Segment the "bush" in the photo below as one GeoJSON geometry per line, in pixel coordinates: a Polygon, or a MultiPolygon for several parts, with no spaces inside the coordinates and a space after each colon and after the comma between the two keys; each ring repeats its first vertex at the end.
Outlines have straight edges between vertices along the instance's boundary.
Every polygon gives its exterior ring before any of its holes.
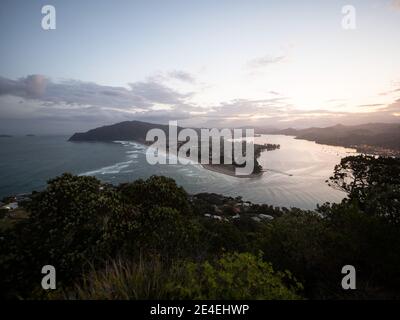
{"type": "MultiPolygon", "coordinates": [[[[341,267],[347,264],[354,265],[357,271],[357,298],[399,298],[400,276],[399,268],[400,264],[400,229],[398,225],[392,223],[385,217],[365,214],[355,203],[346,203],[324,206],[318,209],[323,213],[327,229],[326,238],[325,253],[328,259],[323,267],[327,274],[330,270],[338,274],[341,267]]],[[[338,294],[344,294],[339,290],[338,294]]]]}
{"type": "Polygon", "coordinates": [[[390,298],[399,297],[397,288],[400,284],[400,275],[399,271],[400,261],[400,228],[383,217],[367,215],[355,204],[345,202],[341,204],[326,204],[318,208],[318,214],[298,211],[285,214],[268,223],[255,242],[259,244],[264,253],[264,259],[273,263],[277,268],[290,270],[296,278],[304,284],[306,297],[317,299],[353,299],[390,298]],[[342,277],[341,270],[344,265],[355,265],[357,273],[357,291],[344,291],[340,285],[342,277]]]}
{"type": "Polygon", "coordinates": [[[347,193],[349,201],[357,204],[362,211],[369,215],[380,216],[386,218],[389,222],[400,224],[400,159],[389,157],[377,157],[360,155],[343,158],[339,164],[335,166],[334,173],[329,180],[330,185],[347,193]]]}
{"type": "Polygon", "coordinates": [[[177,209],[166,207],[155,207],[147,211],[143,212],[137,216],[137,228],[131,243],[134,243],[138,250],[149,253],[157,253],[166,258],[188,256],[196,254],[197,250],[201,243],[201,239],[199,238],[200,226],[191,218],[181,215],[177,209]]]}
{"type": "Polygon", "coordinates": [[[139,206],[144,210],[149,210],[155,207],[167,207],[175,209],[182,214],[187,214],[191,213],[191,207],[188,200],[188,196],[186,192],[182,187],[178,187],[174,180],[170,178],[162,176],[153,176],[146,180],[140,179],[128,184],[121,184],[118,189],[124,200],[123,201],[132,205],[139,206]]]}
{"type": "Polygon", "coordinates": [[[90,177],[79,177],[66,174],[49,181],[46,190],[34,196],[28,207],[30,214],[28,218],[20,223],[12,230],[5,235],[4,246],[5,250],[1,265],[2,271],[8,274],[7,281],[11,287],[19,288],[24,292],[28,292],[35,287],[40,287],[41,273],[41,267],[48,264],[54,265],[57,270],[57,280],[59,284],[69,283],[80,274],[89,261],[93,262],[111,254],[114,239],[119,236],[116,227],[116,223],[122,212],[122,206],[118,195],[111,189],[104,188],[97,179],[90,177]]]}
{"type": "Polygon", "coordinates": [[[0,219],[2,219],[6,217],[8,213],[8,210],[6,209],[0,209],[0,219]]]}
{"type": "Polygon", "coordinates": [[[182,261],[172,264],[167,263],[158,256],[154,256],[150,259],[141,259],[129,262],[112,262],[102,271],[93,270],[85,279],[82,284],[76,286],[74,290],[66,294],[66,298],[91,299],[221,299],[300,299],[298,293],[303,287],[294,280],[288,272],[276,272],[269,263],[263,262],[260,257],[249,254],[227,254],[214,262],[186,262],[182,261]]]}
{"type": "Polygon", "coordinates": [[[308,212],[296,211],[291,211],[290,213],[286,213],[265,225],[264,230],[260,233],[259,238],[256,242],[264,253],[264,257],[267,261],[271,261],[278,269],[288,269],[305,285],[306,293],[311,295],[321,275],[321,265],[326,259],[325,255],[326,229],[323,220],[319,215],[308,212]]]}
{"type": "Polygon", "coordinates": [[[244,299],[286,300],[301,299],[298,293],[303,288],[291,275],[289,272],[277,272],[273,270],[272,265],[262,260],[261,255],[257,256],[247,253],[235,253],[224,255],[215,262],[209,262],[197,263],[189,262],[185,264],[180,271],[181,277],[177,284],[173,284],[173,293],[182,299],[203,299],[212,300],[219,299],[246,300],[244,299]]]}
{"type": "Polygon", "coordinates": [[[226,251],[230,252],[237,251],[241,252],[249,250],[249,243],[246,237],[246,233],[239,230],[233,223],[224,221],[220,221],[206,217],[202,219],[202,232],[201,237],[203,245],[204,250],[209,254],[220,254],[226,251]]]}

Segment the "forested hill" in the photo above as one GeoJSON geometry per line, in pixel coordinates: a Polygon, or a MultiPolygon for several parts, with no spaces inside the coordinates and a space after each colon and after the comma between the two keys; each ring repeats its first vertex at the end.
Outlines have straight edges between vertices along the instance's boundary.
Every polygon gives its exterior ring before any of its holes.
{"type": "MultiPolygon", "coordinates": [[[[164,131],[168,136],[168,125],[156,124],[138,121],[127,121],[115,124],[101,127],[90,130],[84,133],[76,133],[70,137],[69,141],[103,141],[107,142],[110,141],[127,140],[131,140],[136,141],[141,143],[145,143],[146,135],[149,130],[158,128],[164,131]]],[[[183,128],[178,127],[178,131],[183,128]]]]}
{"type": "Polygon", "coordinates": [[[283,130],[278,130],[270,133],[276,134],[295,135],[297,139],[302,139],[312,141],[323,144],[342,146],[346,147],[367,145],[398,150],[400,150],[400,123],[395,123],[391,124],[385,123],[370,123],[354,126],[347,126],[339,124],[334,126],[323,128],[319,128],[295,129],[291,128],[283,130]]]}

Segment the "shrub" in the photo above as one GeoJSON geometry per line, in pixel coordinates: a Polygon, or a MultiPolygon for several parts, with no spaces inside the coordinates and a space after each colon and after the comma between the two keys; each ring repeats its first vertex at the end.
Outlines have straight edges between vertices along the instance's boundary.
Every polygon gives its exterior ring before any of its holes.
{"type": "Polygon", "coordinates": [[[42,266],[49,264],[55,266],[57,270],[57,282],[62,283],[68,283],[81,273],[88,261],[93,262],[110,254],[113,245],[113,241],[119,234],[111,229],[116,227],[116,223],[122,211],[122,206],[118,196],[112,189],[104,188],[98,180],[92,177],[79,177],[68,174],[59,177],[49,181],[47,189],[35,195],[29,205],[30,214],[28,218],[17,225],[5,235],[4,246],[6,250],[1,267],[8,275],[8,282],[18,290],[18,286],[24,292],[28,292],[34,287],[40,287],[41,271],[42,266]]]}
{"type": "Polygon", "coordinates": [[[334,172],[333,176],[329,178],[329,184],[333,187],[343,191],[347,193],[349,201],[356,203],[362,211],[369,215],[385,217],[391,223],[400,223],[400,159],[389,157],[377,157],[360,155],[343,158],[339,164],[335,166],[334,172]]]}
{"type": "Polygon", "coordinates": [[[207,262],[199,263],[189,262],[183,265],[180,271],[182,275],[177,284],[173,284],[172,288],[175,295],[182,299],[205,299],[209,300],[224,299],[242,300],[247,299],[284,300],[301,299],[298,293],[303,288],[287,271],[283,272],[274,271],[271,264],[262,260],[261,255],[255,256],[249,253],[234,253],[232,254],[226,254],[214,262],[207,262]]]}
{"type": "Polygon", "coordinates": [[[166,263],[158,256],[153,256],[149,259],[141,258],[135,261],[125,262],[112,262],[102,271],[93,270],[84,280],[82,284],[78,285],[70,292],[66,294],[66,298],[91,299],[221,299],[300,299],[299,292],[302,286],[293,279],[289,272],[276,272],[269,263],[263,262],[260,257],[249,254],[226,254],[216,261],[212,262],[191,262],[179,261],[173,264],[166,263]]]}
{"type": "Polygon", "coordinates": [[[317,284],[321,275],[321,271],[320,267],[326,259],[325,252],[325,247],[326,239],[325,235],[327,230],[321,217],[314,213],[298,211],[291,211],[290,213],[286,213],[265,225],[264,230],[260,232],[259,239],[256,241],[264,253],[265,260],[270,261],[279,269],[285,269],[289,270],[305,285],[306,293],[311,294],[317,284]]]}
{"type": "Polygon", "coordinates": [[[121,184],[118,190],[122,196],[125,202],[136,206],[140,206],[143,210],[149,210],[155,207],[167,207],[175,209],[182,214],[189,214],[191,211],[191,207],[187,198],[187,193],[182,187],[178,187],[174,180],[170,178],[162,176],[153,176],[146,180],[139,179],[133,182],[134,183],[121,184]]]}
{"type": "Polygon", "coordinates": [[[155,207],[147,211],[142,212],[137,218],[137,227],[135,235],[135,239],[131,242],[139,249],[144,252],[161,254],[164,258],[195,255],[197,246],[199,247],[201,240],[199,237],[200,227],[192,218],[181,215],[177,209],[166,207],[155,207]]]}

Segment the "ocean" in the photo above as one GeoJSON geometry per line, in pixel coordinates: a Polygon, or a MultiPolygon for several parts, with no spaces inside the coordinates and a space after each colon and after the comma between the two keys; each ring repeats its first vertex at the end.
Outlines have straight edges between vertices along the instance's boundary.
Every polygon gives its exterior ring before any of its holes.
{"type": "Polygon", "coordinates": [[[43,136],[0,138],[0,199],[6,196],[44,189],[48,180],[66,172],[81,175],[94,176],[103,181],[115,184],[132,181],[154,175],[165,175],[174,179],[190,193],[212,192],[230,196],[242,196],[244,200],[284,207],[296,207],[306,209],[314,209],[317,203],[332,202],[340,202],[345,194],[328,186],[325,181],[331,176],[335,165],[339,163],[341,158],[355,153],[354,149],[321,145],[306,140],[298,140],[293,137],[277,135],[264,135],[255,138],[255,143],[267,143],[280,144],[282,148],[272,151],[264,151],[259,159],[260,164],[268,171],[258,178],[236,178],[207,170],[197,164],[151,165],[146,162],[146,147],[137,143],[124,141],[110,143],[92,142],[69,142],[67,136],[43,136]]]}

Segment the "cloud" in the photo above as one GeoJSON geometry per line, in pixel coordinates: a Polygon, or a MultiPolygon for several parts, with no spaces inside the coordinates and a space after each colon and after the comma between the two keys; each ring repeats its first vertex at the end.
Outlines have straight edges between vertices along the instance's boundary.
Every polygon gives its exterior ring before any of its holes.
{"type": "Polygon", "coordinates": [[[283,97],[277,97],[275,98],[254,100],[242,99],[238,99],[227,102],[225,102],[211,108],[206,114],[202,116],[208,126],[213,126],[228,127],[233,126],[235,127],[260,123],[267,124],[270,120],[275,122],[279,119],[286,117],[290,113],[293,108],[287,101],[287,98],[283,97]]]}
{"type": "Polygon", "coordinates": [[[198,106],[191,101],[196,92],[185,93],[168,86],[159,78],[150,78],[145,81],[130,83],[127,87],[107,86],[74,80],[64,80],[56,82],[41,75],[31,75],[15,80],[0,77],[0,127],[11,132],[28,130],[28,128],[36,128],[36,132],[66,132],[83,131],[99,126],[129,120],[139,120],[160,123],[165,123],[169,120],[180,120],[180,125],[189,126],[235,127],[240,126],[277,127],[284,128],[290,126],[300,127],[332,125],[340,122],[349,124],[375,121],[388,122],[398,120],[400,111],[400,99],[387,106],[376,104],[363,105],[357,113],[321,108],[317,110],[302,110],[292,105],[290,98],[276,92],[266,91],[267,99],[235,99],[208,106],[198,106]]]}
{"type": "Polygon", "coordinates": [[[305,110],[294,107],[289,103],[290,99],[286,97],[280,97],[277,99],[251,100],[241,99],[222,104],[213,108],[213,110],[207,113],[205,122],[208,126],[231,127],[235,127],[250,126],[264,128],[280,128],[295,127],[302,128],[315,126],[320,127],[335,125],[341,123],[349,125],[373,122],[398,122],[398,114],[400,114],[400,99],[387,107],[360,112],[337,111],[333,110],[322,109],[305,110]]]}
{"type": "Polygon", "coordinates": [[[280,95],[280,93],[275,91],[270,91],[267,93],[274,95],[280,95]]]}
{"type": "Polygon", "coordinates": [[[389,104],[386,108],[382,109],[381,110],[381,111],[389,113],[396,112],[400,112],[400,99],[398,99],[393,102],[394,103],[389,104]]]}
{"type": "Polygon", "coordinates": [[[251,68],[262,68],[275,64],[279,63],[284,61],[286,57],[284,56],[275,56],[265,55],[267,56],[260,57],[249,61],[247,65],[251,68]]]}
{"type": "Polygon", "coordinates": [[[27,98],[34,98],[42,96],[46,90],[47,82],[48,81],[44,76],[40,75],[30,75],[25,78],[23,78],[16,80],[11,80],[6,78],[0,77],[0,95],[10,94],[19,96],[27,98]]]}
{"type": "Polygon", "coordinates": [[[179,80],[185,82],[189,83],[193,83],[195,82],[195,78],[189,73],[182,71],[175,71],[177,70],[170,72],[169,71],[168,76],[171,78],[179,80]]]}
{"type": "Polygon", "coordinates": [[[149,82],[144,82],[130,83],[131,93],[144,99],[152,103],[175,104],[181,104],[182,100],[190,96],[190,94],[181,94],[170,88],[160,83],[152,81],[147,81],[149,82]]]}
{"type": "Polygon", "coordinates": [[[359,107],[381,107],[386,105],[384,104],[362,104],[364,105],[359,105],[359,107]]]}
{"type": "Polygon", "coordinates": [[[392,90],[379,93],[380,96],[385,96],[389,95],[396,94],[399,92],[400,92],[400,88],[399,88],[392,90]]]}
{"type": "Polygon", "coordinates": [[[400,10],[400,0],[392,0],[391,3],[391,7],[395,10],[400,10]]]}
{"type": "Polygon", "coordinates": [[[183,119],[192,117],[191,112],[198,109],[187,103],[186,99],[190,97],[191,93],[182,93],[163,84],[154,79],[129,84],[127,88],[99,85],[95,83],[72,80],[64,80],[57,82],[52,81],[41,75],[31,75],[15,80],[0,77],[0,123],[2,127],[11,120],[23,120],[44,123],[53,121],[74,123],[82,125],[82,129],[90,128],[99,124],[105,124],[134,119],[140,119],[146,121],[157,121],[164,122],[170,119],[183,119]]]}
{"type": "Polygon", "coordinates": [[[191,94],[183,94],[154,80],[142,82],[130,83],[128,88],[107,86],[99,85],[95,83],[72,80],[65,80],[58,82],[54,82],[41,75],[30,75],[25,78],[21,78],[17,80],[13,80],[5,78],[0,78],[0,96],[11,95],[27,99],[37,99],[50,104],[57,104],[64,103],[68,104],[89,105],[103,107],[134,108],[150,109],[155,103],[164,104],[181,105],[191,94]]]}

